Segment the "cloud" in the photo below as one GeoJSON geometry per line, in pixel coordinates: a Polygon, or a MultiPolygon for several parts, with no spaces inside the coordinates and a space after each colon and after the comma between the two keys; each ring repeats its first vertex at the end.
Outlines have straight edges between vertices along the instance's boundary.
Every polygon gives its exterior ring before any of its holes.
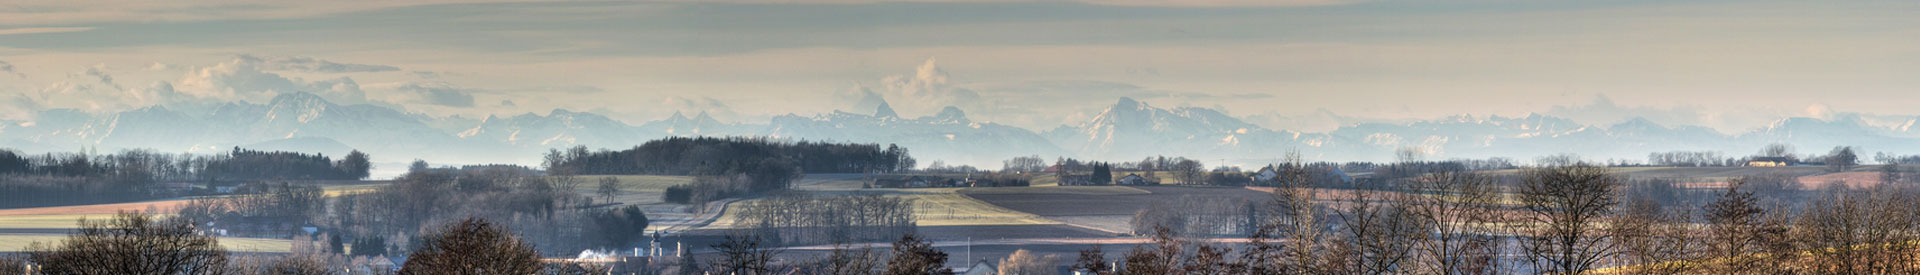
{"type": "Polygon", "coordinates": [[[125,91],[112,84],[112,77],[97,68],[90,68],[84,72],[69,74],[66,79],[52,83],[38,91],[34,96],[39,106],[50,108],[71,108],[93,112],[102,112],[128,108],[138,102],[131,102],[125,91]]]}
{"type": "Polygon", "coordinates": [[[248,55],[242,55],[237,58],[252,60],[259,63],[261,68],[265,70],[310,72],[311,73],[345,73],[368,72],[387,72],[401,70],[395,66],[363,64],[340,63],[308,57],[277,57],[265,58],[248,55]]]}
{"type": "Polygon", "coordinates": [[[880,104],[885,102],[885,98],[868,87],[859,83],[855,82],[848,88],[834,93],[832,97],[837,110],[855,113],[869,114],[875,111],[880,104]]]}
{"type": "Polygon", "coordinates": [[[444,82],[437,82],[423,83],[411,82],[395,86],[392,93],[386,93],[384,99],[388,102],[399,104],[422,104],[452,107],[475,107],[475,100],[472,94],[475,90],[460,88],[444,82]]]}
{"type": "Polygon", "coordinates": [[[22,94],[9,95],[6,99],[0,101],[0,120],[25,120],[29,121],[33,120],[41,107],[33,100],[22,94]]]}
{"type": "Polygon", "coordinates": [[[258,102],[267,100],[281,93],[292,92],[310,92],[332,101],[347,104],[365,103],[367,99],[365,93],[354,80],[346,77],[314,81],[309,81],[295,77],[289,77],[264,70],[265,60],[248,56],[240,56],[226,62],[191,70],[180,80],[179,85],[182,91],[193,96],[221,100],[242,100],[258,102]]]}
{"type": "Polygon", "coordinates": [[[706,113],[717,118],[728,119],[735,119],[739,118],[739,114],[728,104],[724,101],[710,97],[702,96],[669,96],[662,100],[661,104],[664,108],[691,115],[691,114],[706,113]]]}
{"type": "Polygon", "coordinates": [[[147,70],[152,71],[165,71],[177,69],[181,67],[175,65],[159,62],[154,62],[147,66],[147,70]]]}
{"type": "Polygon", "coordinates": [[[986,107],[981,96],[976,91],[954,86],[948,73],[939,67],[935,58],[928,58],[910,75],[894,75],[883,78],[880,82],[880,90],[876,91],[857,84],[853,91],[844,91],[836,96],[845,102],[849,99],[862,102],[854,102],[855,112],[870,111],[872,107],[859,105],[878,105],[868,101],[872,98],[869,94],[877,94],[896,110],[901,110],[903,116],[913,117],[931,114],[949,106],[970,110],[980,110],[986,107]]]}
{"type": "Polygon", "coordinates": [[[710,97],[702,96],[694,96],[690,97],[684,96],[672,96],[664,98],[661,105],[671,108],[683,108],[700,110],[711,109],[722,109],[729,108],[724,102],[710,97]]]}
{"type": "Polygon", "coordinates": [[[1607,94],[1595,94],[1594,101],[1584,105],[1576,104],[1569,106],[1553,106],[1546,113],[1587,125],[1610,125],[1638,117],[1644,117],[1649,121],[1654,121],[1663,125],[1705,125],[1718,129],[1718,125],[1711,125],[1711,115],[1696,108],[1647,108],[1647,106],[1622,106],[1613,102],[1613,98],[1607,98],[1607,94]]]}
{"type": "Polygon", "coordinates": [[[86,75],[94,78],[103,84],[109,85],[117,90],[124,90],[125,88],[115,82],[113,77],[101,70],[101,67],[97,66],[89,68],[83,73],[86,75]]]}
{"type": "Polygon", "coordinates": [[[1241,119],[1265,128],[1279,130],[1290,130],[1302,132],[1327,132],[1335,130],[1340,127],[1363,123],[1400,123],[1409,121],[1411,119],[1389,119],[1356,117],[1338,114],[1324,108],[1318,108],[1308,113],[1289,113],[1273,112],[1249,115],[1241,119]]]}
{"type": "Polygon", "coordinates": [[[0,35],[12,35],[35,34],[54,33],[77,32],[93,30],[93,27],[47,27],[43,28],[20,28],[0,29],[0,35]]]}
{"type": "MultiPolygon", "coordinates": [[[[0,10],[0,25],[32,25],[125,22],[181,22],[219,20],[242,20],[304,18],[328,15],[402,7],[438,4],[495,2],[511,2],[515,0],[442,0],[408,1],[354,0],[328,1],[288,1],[264,2],[233,0],[150,1],[136,0],[114,0],[81,2],[61,0],[22,0],[9,2],[10,8],[0,10]]],[[[72,28],[29,28],[62,30],[72,28]]]]}
{"type": "MultiPolygon", "coordinates": [[[[271,1],[267,2],[234,0],[151,1],[137,0],[73,1],[65,0],[20,0],[8,2],[10,9],[0,9],[0,25],[33,25],[123,22],[183,22],[221,20],[248,20],[306,18],[415,6],[470,3],[522,2],[525,0],[434,0],[412,1],[356,0],[319,1],[271,1]]],[[[1098,5],[1200,7],[1232,7],[1237,6],[1280,7],[1337,5],[1357,1],[1325,0],[1080,0],[1076,2],[1098,5]]],[[[1018,0],[729,0],[652,0],[639,2],[672,3],[796,4],[861,4],[919,2],[981,2],[986,3],[1009,2],[1026,2],[1018,0]]],[[[53,28],[25,28],[20,31],[26,33],[72,31],[84,31],[83,27],[57,27],[53,28]]]]}
{"type": "Polygon", "coordinates": [[[12,74],[20,78],[25,78],[26,76],[22,73],[16,71],[13,64],[4,61],[0,61],[0,73],[12,74]]]}
{"type": "Polygon", "coordinates": [[[486,90],[480,92],[492,92],[514,94],[522,93],[543,94],[553,93],[554,94],[584,94],[605,92],[605,89],[593,86],[577,85],[560,85],[556,86],[542,86],[522,88],[516,88],[497,90],[486,90]]]}

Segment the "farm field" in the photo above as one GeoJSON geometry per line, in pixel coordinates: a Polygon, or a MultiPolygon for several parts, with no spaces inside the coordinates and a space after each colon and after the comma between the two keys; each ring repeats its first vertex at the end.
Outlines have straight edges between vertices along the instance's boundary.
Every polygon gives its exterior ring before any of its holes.
{"type": "Polygon", "coordinates": [[[179,205],[189,202],[188,199],[178,199],[138,202],[103,204],[64,206],[5,209],[0,209],[0,219],[6,216],[29,215],[52,215],[75,214],[114,214],[120,211],[128,211],[132,210],[145,211],[151,208],[163,211],[171,209],[179,205]]]}
{"type": "MultiPolygon", "coordinates": [[[[1614,172],[1634,178],[1689,178],[1723,180],[1729,178],[1775,174],[1783,174],[1795,176],[1805,176],[1825,173],[1826,166],[1792,166],[1790,167],[1619,167],[1609,168],[1614,172]]],[[[1490,172],[1494,174],[1519,174],[1523,169],[1507,169],[1490,172]]]]}
{"type": "Polygon", "coordinates": [[[961,190],[967,196],[997,206],[1079,226],[1114,233],[1131,232],[1129,223],[1134,213],[1157,202],[1169,202],[1187,196],[1198,196],[1222,198],[1241,198],[1257,200],[1270,200],[1270,194],[1245,188],[1213,187],[1153,186],[1130,187],[1123,186],[1066,186],[1062,187],[1030,187],[1026,190],[1012,190],[1020,188],[981,188],[961,190]]]}
{"type": "MultiPolygon", "coordinates": [[[[984,202],[959,193],[960,188],[928,188],[924,189],[874,189],[850,191],[843,192],[850,194],[880,194],[884,196],[905,198],[913,201],[915,217],[919,226],[966,226],[989,225],[1037,225],[1060,224],[1059,222],[1046,219],[1039,216],[1009,209],[984,202]]],[[[750,199],[735,202],[712,224],[702,229],[729,229],[738,228],[735,222],[738,216],[731,206],[737,206],[744,202],[754,201],[750,199]]],[[[990,188],[967,188],[971,189],[992,189],[990,188]]]]}
{"type": "Polygon", "coordinates": [[[14,215],[0,216],[0,230],[23,229],[69,229],[78,227],[78,221],[83,218],[90,220],[104,220],[112,218],[115,214],[51,214],[49,215],[14,215]]]}
{"type": "MultiPolygon", "coordinates": [[[[582,175],[574,177],[580,183],[578,189],[582,191],[590,193],[596,190],[601,179],[608,177],[616,178],[622,192],[635,192],[652,193],[663,192],[667,188],[672,186],[691,183],[695,179],[691,176],[640,175],[582,175]]],[[[549,181],[558,177],[548,177],[549,181]]]]}
{"type": "Polygon", "coordinates": [[[332,185],[322,185],[322,189],[326,196],[330,197],[363,192],[370,192],[382,186],[390,184],[390,182],[386,182],[357,183],[332,185]]]}
{"type": "MultiPolygon", "coordinates": [[[[280,253],[287,253],[291,251],[291,240],[247,238],[219,238],[219,244],[231,252],[280,253]]],[[[0,234],[0,252],[18,252],[23,251],[31,244],[35,242],[50,244],[58,243],[67,236],[63,234],[0,234]]]]}
{"type": "MultiPolygon", "coordinates": [[[[1036,173],[1032,180],[1032,186],[1036,187],[1059,186],[1058,182],[1059,180],[1058,176],[1052,173],[1036,173]]],[[[1175,185],[1183,183],[1178,178],[1170,177],[1166,171],[1158,171],[1154,174],[1160,178],[1162,184],[1171,185],[1175,185]]],[[[1146,176],[1146,173],[1142,171],[1112,171],[1111,178],[1117,180],[1126,176],[1134,174],[1146,176]]]]}

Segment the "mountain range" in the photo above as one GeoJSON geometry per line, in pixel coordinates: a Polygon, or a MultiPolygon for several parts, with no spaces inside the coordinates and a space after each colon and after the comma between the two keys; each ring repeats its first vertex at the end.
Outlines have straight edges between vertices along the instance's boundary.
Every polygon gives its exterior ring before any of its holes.
{"type": "Polygon", "coordinates": [[[533,164],[548,149],[582,146],[617,149],[668,136],[745,136],[803,140],[896,144],[907,148],[925,165],[935,160],[997,169],[1000,159],[1030,155],[1121,161],[1161,155],[1248,165],[1267,163],[1292,151],[1313,160],[1389,160],[1397,149],[1416,148],[1435,158],[1531,157],[1571,152],[1591,160],[1643,160],[1650,152],[1709,149],[1738,156],[1772,143],[1788,143],[1808,153],[1822,153],[1834,146],[1857,146],[1863,151],[1920,152],[1920,118],[1842,116],[1826,119],[1787,117],[1768,126],[1736,134],[1725,134],[1700,126],[1664,125],[1638,118],[1609,125],[1584,125],[1567,119],[1536,114],[1513,117],[1461,115],[1429,120],[1357,123],[1322,132],[1267,129],[1215,109],[1195,107],[1161,108],[1123,97],[1090,120],[1039,131],[971,119],[960,108],[946,107],[931,116],[903,118],[883,100],[870,112],[835,111],[823,114],[775,116],[764,124],[722,122],[703,112],[690,117],[678,112],[667,118],[634,125],[592,113],[565,110],[478,119],[428,116],[372,105],[340,105],[306,93],[285,93],[263,104],[231,102],[187,112],[157,106],[106,114],[93,114],[67,109],[39,111],[33,120],[0,121],[0,146],[32,152],[72,151],[76,149],[116,150],[142,148],[165,152],[216,152],[233,147],[314,152],[338,155],[357,148],[393,163],[415,158],[450,164],[497,163],[533,164]]]}

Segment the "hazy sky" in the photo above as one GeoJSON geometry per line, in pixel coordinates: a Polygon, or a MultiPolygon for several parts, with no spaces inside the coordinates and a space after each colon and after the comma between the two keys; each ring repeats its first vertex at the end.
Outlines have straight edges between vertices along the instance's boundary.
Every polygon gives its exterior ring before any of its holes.
{"type": "Polygon", "coordinates": [[[1431,118],[1464,113],[1478,115],[1558,114],[1597,123],[1638,115],[1669,123],[1699,124],[1735,132],[1783,116],[1825,116],[1835,112],[1920,115],[1920,1],[1235,1],[762,1],[552,2],[469,1],[105,1],[27,0],[0,4],[0,118],[30,118],[32,110],[66,107],[101,112],[155,105],[234,100],[261,102],[283,91],[309,91],[346,103],[375,103],[433,115],[542,114],[556,108],[594,111],[634,123],[662,118],[675,111],[708,111],[723,119],[755,121],[786,113],[813,114],[849,108],[866,92],[884,96],[904,116],[928,115],[953,104],[976,118],[1043,130],[1081,120],[1125,95],[1159,106],[1217,107],[1274,127],[1326,128],[1307,121],[1431,118]]]}

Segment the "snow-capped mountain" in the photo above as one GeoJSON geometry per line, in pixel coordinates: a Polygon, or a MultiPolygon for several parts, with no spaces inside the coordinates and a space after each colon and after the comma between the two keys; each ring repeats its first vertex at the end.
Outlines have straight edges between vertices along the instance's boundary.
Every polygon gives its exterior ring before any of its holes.
{"type": "Polygon", "coordinates": [[[471,140],[483,140],[521,147],[549,148],[554,147],[570,147],[574,145],[592,145],[611,146],[615,144],[637,144],[648,139],[636,129],[621,122],[597,114],[573,112],[557,108],[545,116],[530,113],[504,118],[491,115],[475,126],[456,135],[461,138],[471,140]]]}
{"type": "Polygon", "coordinates": [[[1049,131],[1045,134],[1055,142],[1083,157],[1102,159],[1135,159],[1156,155],[1197,157],[1204,159],[1269,159],[1296,150],[1314,156],[1343,155],[1354,154],[1350,150],[1366,150],[1366,148],[1349,148],[1350,141],[1324,134],[1310,134],[1291,131],[1265,129],[1216,110],[1195,107],[1159,108],[1128,98],[1122,98],[1089,121],[1075,126],[1064,126],[1049,131]]]}
{"type": "Polygon", "coordinates": [[[750,136],[755,135],[765,127],[764,125],[747,125],[721,122],[705,112],[701,112],[690,118],[679,112],[675,112],[668,119],[647,122],[638,126],[638,131],[648,139],[671,136],[750,136]]]}
{"type": "Polygon", "coordinates": [[[203,114],[180,113],[159,106],[120,112],[96,117],[69,110],[50,110],[41,112],[37,121],[8,123],[9,127],[0,129],[0,136],[5,138],[7,147],[48,151],[70,151],[80,148],[93,148],[102,150],[151,149],[163,152],[210,152],[238,146],[265,144],[281,149],[337,154],[342,146],[380,154],[450,160],[464,158],[497,158],[505,155],[483,150],[464,150],[476,144],[428,126],[401,112],[373,105],[337,105],[308,93],[287,93],[276,97],[266,104],[235,102],[220,105],[203,114]]]}
{"type": "Polygon", "coordinates": [[[888,104],[880,103],[872,116],[841,111],[809,117],[791,114],[774,117],[761,135],[779,138],[890,144],[895,144],[908,148],[915,157],[922,159],[924,163],[934,160],[942,160],[950,163],[979,165],[992,164],[1015,156],[1038,155],[1058,156],[1066,153],[1039,135],[1025,129],[988,122],[977,122],[968,118],[962,110],[954,107],[946,107],[934,115],[911,119],[900,118],[888,104]]]}
{"type": "Polygon", "coordinates": [[[377,105],[339,105],[307,93],[286,93],[263,104],[236,102],[172,109],[159,106],[95,115],[73,110],[38,111],[32,120],[0,121],[0,146],[34,152],[50,151],[148,149],[164,152],[206,152],[238,147],[340,154],[355,149],[397,160],[419,158],[442,163],[534,163],[542,151],[564,147],[623,148],[666,136],[748,136],[804,140],[896,144],[907,148],[926,164],[934,160],[991,168],[1010,157],[1034,155],[1120,161],[1163,155],[1257,165],[1294,151],[1314,160],[1391,160],[1396,149],[1417,147],[1436,159],[1502,157],[1521,159],[1571,152],[1595,160],[1641,160],[1650,152],[1711,150],[1739,156],[1771,143],[1790,143],[1808,154],[1820,154],[1834,146],[1857,146],[1863,151],[1920,152],[1920,118],[1842,114],[1829,119],[1784,118],[1766,127],[1736,134],[1725,134],[1700,126],[1659,124],[1639,117],[1610,125],[1583,125],[1564,118],[1535,114],[1515,117],[1458,115],[1439,119],[1357,123],[1318,133],[1264,128],[1218,110],[1195,107],[1160,108],[1124,97],[1088,120],[1042,132],[972,119],[960,108],[948,107],[925,117],[905,118],[884,100],[876,99],[870,112],[857,113],[840,111],[814,115],[791,114],[774,117],[765,124],[722,122],[703,112],[690,117],[680,114],[634,126],[601,115],[565,110],[478,119],[413,114],[377,105]]]}

